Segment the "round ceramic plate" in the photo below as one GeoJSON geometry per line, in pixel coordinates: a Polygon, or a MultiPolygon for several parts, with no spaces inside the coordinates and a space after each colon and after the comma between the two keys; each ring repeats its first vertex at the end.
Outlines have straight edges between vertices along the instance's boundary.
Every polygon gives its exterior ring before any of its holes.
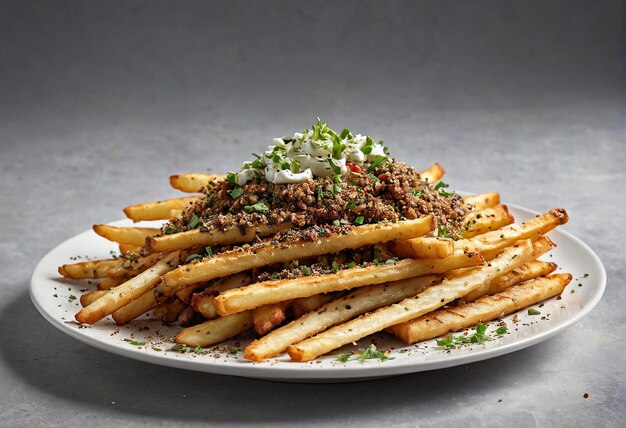
{"type": "MultiPolygon", "coordinates": [[[[172,339],[181,327],[165,326],[150,315],[145,315],[125,326],[118,326],[109,317],[92,326],[80,325],[74,321],[74,314],[80,309],[79,298],[82,293],[94,289],[93,281],[69,281],[59,277],[57,267],[63,264],[88,259],[109,258],[117,249],[116,245],[98,236],[90,230],[69,239],[50,251],[38,264],[32,275],[30,293],[33,302],[41,314],[54,326],[74,338],[105,351],[147,362],[186,369],[228,375],[287,381],[326,382],[354,381],[443,368],[491,358],[531,346],[564,331],[589,313],[601,299],[606,283],[606,273],[597,255],[582,241],[561,229],[550,232],[550,237],[558,246],[542,258],[560,265],[556,272],[570,272],[574,278],[562,294],[560,299],[554,298],[533,306],[541,315],[529,315],[527,309],[488,324],[487,335],[494,339],[481,344],[464,345],[452,350],[438,346],[435,339],[407,346],[390,335],[383,333],[368,337],[313,361],[304,363],[291,362],[286,355],[260,363],[244,360],[242,350],[252,337],[246,336],[203,350],[191,350],[183,353],[171,350],[173,344],[172,339]],[[377,348],[388,352],[386,360],[375,359],[359,360],[358,352],[374,342],[377,348]],[[507,324],[508,333],[501,337],[494,334],[501,321],[507,324]],[[351,355],[345,363],[337,358],[342,355],[351,355]]],[[[520,207],[509,205],[510,210],[518,222],[533,217],[537,213],[520,207]]],[[[111,223],[117,225],[131,225],[129,219],[111,223]]]]}

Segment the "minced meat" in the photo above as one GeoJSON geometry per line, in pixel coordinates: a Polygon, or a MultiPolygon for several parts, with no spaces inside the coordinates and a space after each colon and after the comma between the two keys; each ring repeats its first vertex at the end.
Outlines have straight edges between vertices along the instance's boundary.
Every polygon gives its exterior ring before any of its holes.
{"type": "Polygon", "coordinates": [[[415,170],[402,162],[394,161],[376,169],[369,174],[361,171],[352,173],[335,182],[333,177],[322,177],[293,184],[274,184],[261,179],[239,187],[222,180],[206,190],[206,196],[184,211],[181,219],[172,219],[168,226],[173,230],[188,230],[192,228],[209,229],[216,228],[223,230],[233,227],[245,228],[263,225],[272,225],[289,222],[297,228],[305,228],[315,225],[347,226],[418,218],[431,214],[436,217],[440,235],[459,238],[463,218],[466,212],[459,195],[422,181],[415,170]],[[199,221],[192,221],[195,215],[199,221]]]}

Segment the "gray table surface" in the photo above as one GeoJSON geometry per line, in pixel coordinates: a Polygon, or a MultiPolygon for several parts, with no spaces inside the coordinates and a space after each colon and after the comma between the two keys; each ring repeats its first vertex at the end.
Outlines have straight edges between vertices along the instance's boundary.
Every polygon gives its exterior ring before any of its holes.
{"type": "Polygon", "coordinates": [[[0,373],[0,426],[194,426],[199,425],[430,426],[442,424],[476,426],[619,426],[625,421],[625,366],[623,331],[625,316],[625,153],[622,8],[620,2],[583,3],[571,8],[561,1],[525,9],[524,2],[510,2],[506,8],[483,2],[459,5],[396,2],[383,9],[379,5],[346,3],[330,11],[327,3],[318,11],[303,3],[274,2],[264,5],[212,3],[100,3],[91,7],[73,1],[62,7],[46,3],[2,2],[0,12],[0,373]],[[273,383],[177,370],[130,360],[90,348],[49,326],[31,304],[28,294],[29,276],[38,260],[58,243],[98,223],[120,219],[122,206],[176,195],[166,181],[175,172],[232,170],[276,136],[310,125],[319,114],[337,128],[349,127],[385,140],[395,156],[420,169],[437,160],[447,169],[446,181],[454,187],[471,191],[499,190],[506,201],[541,210],[559,206],[567,208],[572,220],[565,228],[587,242],[599,254],[609,274],[605,297],[589,316],[559,336],[525,350],[479,363],[363,383],[322,385],[273,383]],[[330,13],[346,25],[328,25],[323,16],[330,13]]]}

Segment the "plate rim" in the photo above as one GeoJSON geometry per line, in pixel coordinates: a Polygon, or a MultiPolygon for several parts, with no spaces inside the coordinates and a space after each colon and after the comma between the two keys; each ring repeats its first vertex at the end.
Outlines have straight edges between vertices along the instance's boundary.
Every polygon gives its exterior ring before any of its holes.
{"type": "MultiPolygon", "coordinates": [[[[45,320],[59,330],[81,342],[101,350],[132,359],[165,366],[209,373],[261,379],[314,381],[335,380],[342,381],[391,376],[451,367],[466,363],[481,361],[523,349],[560,334],[587,316],[597,305],[602,298],[606,289],[607,278],[606,269],[596,252],[584,241],[566,230],[559,229],[558,232],[573,240],[591,256],[593,264],[599,268],[600,278],[596,281],[599,285],[592,296],[579,311],[562,323],[545,331],[487,349],[454,355],[445,358],[428,361],[411,360],[411,357],[393,361],[387,361],[383,364],[339,365],[306,370],[305,363],[293,363],[293,367],[275,366],[269,364],[246,361],[242,364],[209,364],[191,359],[173,358],[166,354],[141,352],[139,349],[114,346],[98,338],[83,334],[79,330],[67,326],[65,321],[61,321],[48,312],[38,299],[35,290],[38,277],[43,276],[41,272],[48,257],[69,241],[94,232],[88,229],[65,240],[47,252],[38,262],[31,275],[29,289],[29,296],[35,307],[45,320]]],[[[507,207],[532,215],[538,215],[537,211],[514,204],[507,203],[507,207]]],[[[128,220],[122,219],[107,224],[115,224],[128,220]]],[[[468,192],[457,192],[461,194],[468,192]]]]}

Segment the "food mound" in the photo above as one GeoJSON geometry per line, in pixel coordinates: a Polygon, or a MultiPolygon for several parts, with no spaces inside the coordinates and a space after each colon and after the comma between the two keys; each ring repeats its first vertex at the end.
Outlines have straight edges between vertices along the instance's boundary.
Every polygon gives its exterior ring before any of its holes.
{"type": "MultiPolygon", "coordinates": [[[[120,245],[120,257],[61,265],[58,273],[72,279],[100,278],[96,289],[82,295],[76,321],[91,325],[110,315],[119,326],[149,312],[165,324],[177,323],[182,327],[170,351],[204,353],[203,348],[238,338],[245,342],[244,358],[258,362],[287,353],[293,361],[308,361],[383,330],[410,344],[443,336],[436,344],[447,349],[504,338],[508,327],[500,322],[491,336],[485,323],[560,294],[571,280],[571,274],[553,274],[557,265],[538,259],[556,246],[545,234],[569,219],[564,209],[554,209],[517,225],[496,192],[461,197],[441,181],[444,172],[438,163],[421,172],[391,157],[384,143],[346,129],[338,134],[319,119],[311,128],[287,137],[274,138],[266,151],[243,164],[240,170],[222,175],[190,173],[170,177],[171,186],[192,196],[131,206],[123,210],[132,221],[162,220],[162,226],[119,227],[95,224],[94,232],[120,245]],[[448,336],[450,332],[475,327],[473,336],[448,336]]],[[[371,345],[357,356],[359,361],[371,358],[386,360],[388,354],[371,345]]],[[[341,354],[338,359],[342,364],[351,359],[351,354],[341,354]]]]}

